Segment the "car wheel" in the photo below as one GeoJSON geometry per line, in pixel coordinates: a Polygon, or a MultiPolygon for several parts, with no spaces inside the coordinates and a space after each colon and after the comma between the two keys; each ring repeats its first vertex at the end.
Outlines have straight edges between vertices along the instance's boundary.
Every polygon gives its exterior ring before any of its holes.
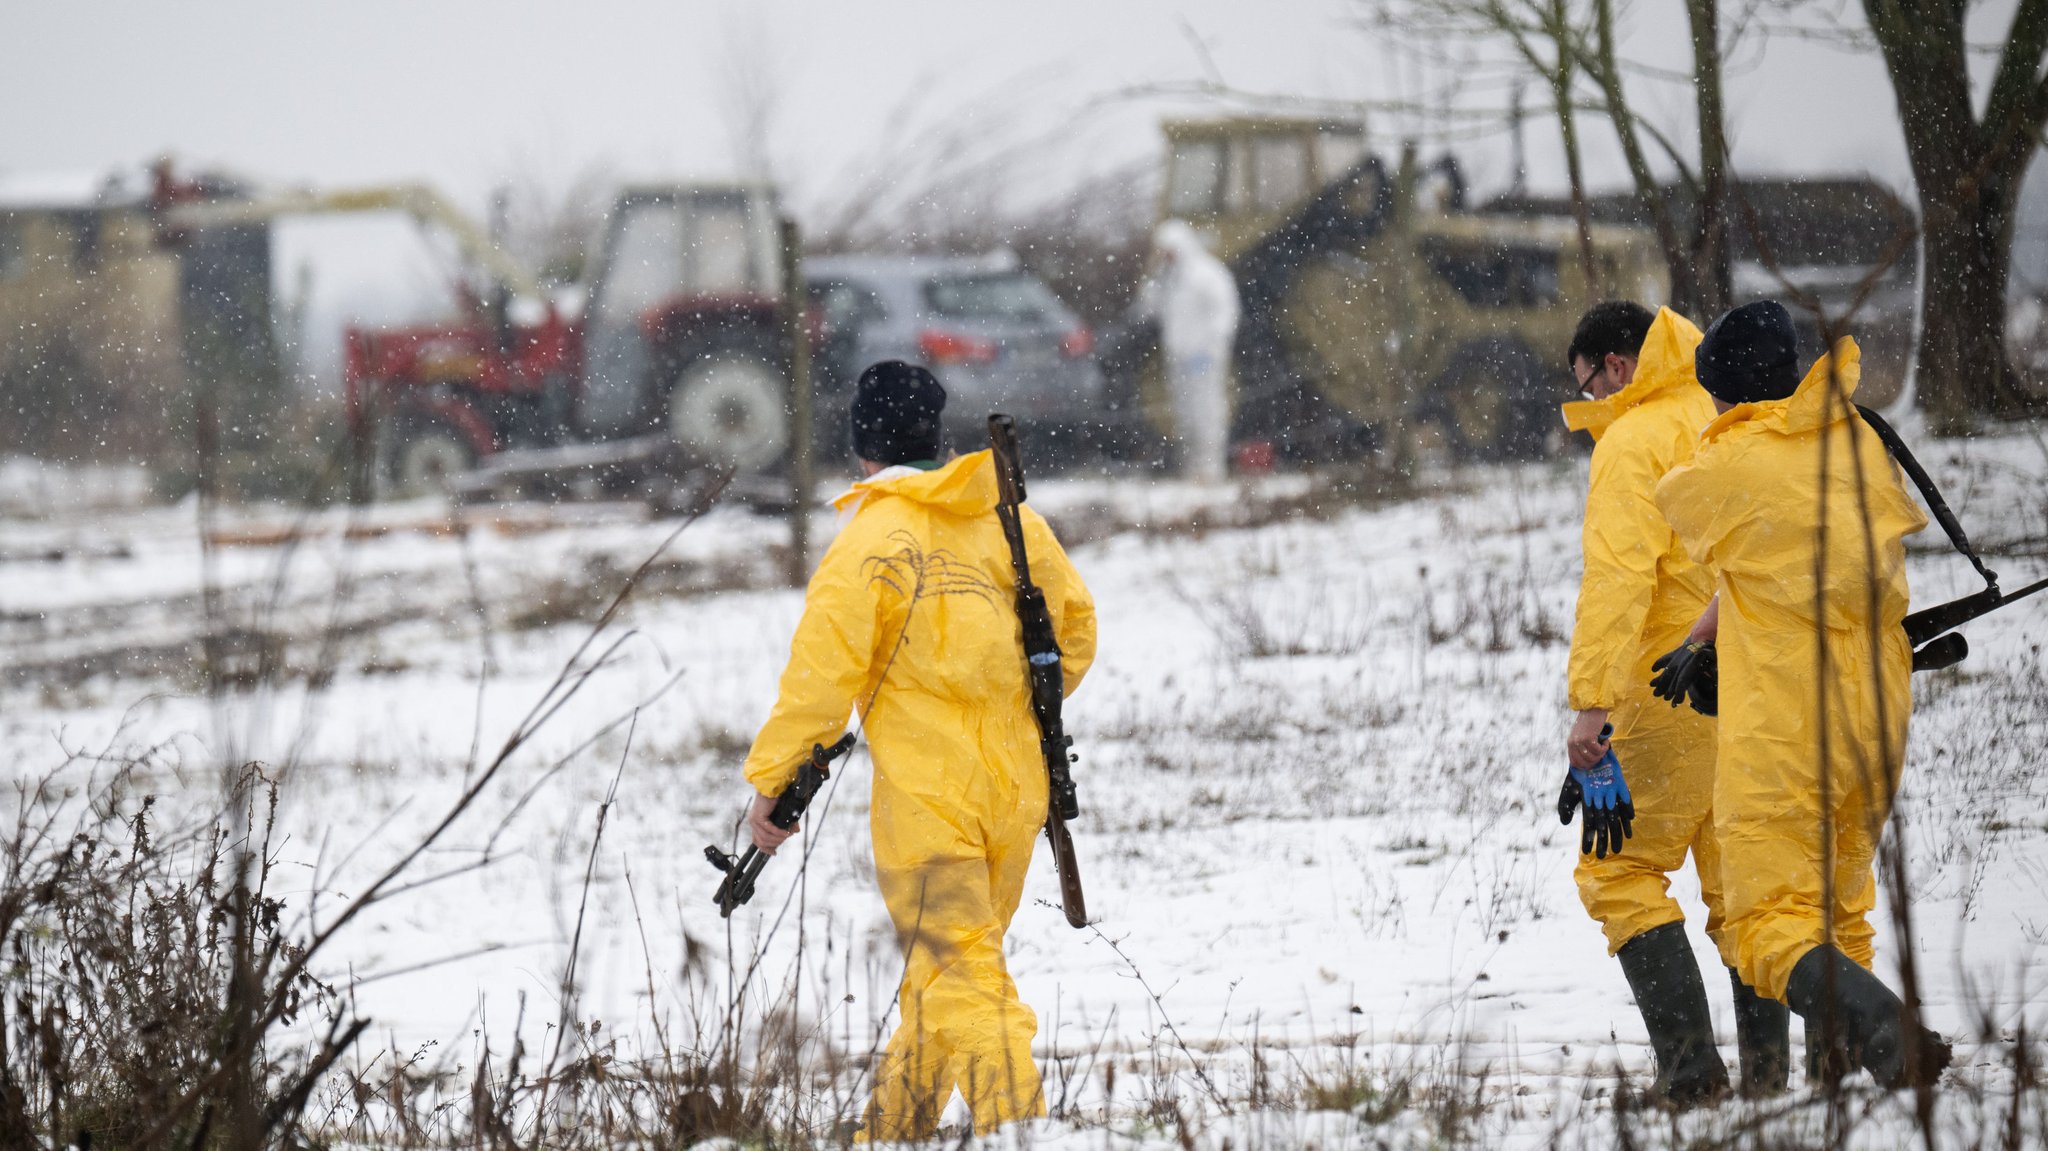
{"type": "Polygon", "coordinates": [[[785,401],[786,386],[782,374],[759,358],[726,356],[695,363],[682,374],[670,391],[667,414],[668,433],[689,461],[733,467],[742,474],[769,471],[782,461],[790,440],[790,417],[785,401]]]}

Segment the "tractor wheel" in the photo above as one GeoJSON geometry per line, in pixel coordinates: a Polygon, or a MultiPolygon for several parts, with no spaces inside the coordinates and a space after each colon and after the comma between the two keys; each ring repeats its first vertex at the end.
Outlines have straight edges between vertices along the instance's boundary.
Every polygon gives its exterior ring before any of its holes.
{"type": "Polygon", "coordinates": [[[392,421],[380,452],[382,485],[381,494],[386,498],[404,499],[445,493],[451,478],[475,466],[476,453],[452,424],[435,416],[411,416],[392,421]]]}
{"type": "Polygon", "coordinates": [[[667,431],[689,461],[729,466],[744,474],[770,471],[782,462],[789,444],[791,419],[785,403],[786,386],[782,373],[763,360],[749,356],[727,354],[693,364],[682,373],[670,391],[667,409],[667,431]]]}
{"type": "Polygon", "coordinates": [[[1551,438],[1549,434],[1561,396],[1553,378],[1532,351],[1518,342],[1488,340],[1459,348],[1431,400],[1431,413],[1442,425],[1446,440],[1456,458],[1465,463],[1537,459],[1547,454],[1551,438]]]}

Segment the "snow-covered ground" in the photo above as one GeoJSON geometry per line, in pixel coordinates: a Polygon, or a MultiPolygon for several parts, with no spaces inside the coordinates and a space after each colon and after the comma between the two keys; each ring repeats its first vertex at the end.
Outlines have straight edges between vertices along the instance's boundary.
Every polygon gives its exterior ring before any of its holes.
{"type": "MultiPolygon", "coordinates": [[[[1411,499],[1372,500],[1296,476],[1209,490],[1147,480],[1062,479],[1032,485],[1101,604],[1101,659],[1069,707],[1085,814],[1076,830],[1094,927],[1068,928],[1044,857],[1009,939],[1012,971],[1040,1017],[1039,1048],[1057,1117],[1024,1132],[1042,1146],[1181,1140],[1168,1095],[1203,1146],[1612,1145],[1617,1077],[1644,1085],[1651,1062],[1639,1016],[1570,880],[1576,839],[1554,819],[1584,459],[1542,465],[1436,472],[1411,499]],[[1416,1092],[1392,1117],[1308,1111],[1344,1082],[1416,1092]]],[[[0,520],[0,744],[19,779],[141,760],[143,787],[194,813],[216,801],[222,763],[261,760],[284,787],[275,887],[295,913],[324,917],[419,838],[543,696],[619,585],[677,526],[618,507],[449,509],[423,504],[315,513],[224,512],[205,548],[192,507],[0,520]],[[233,626],[214,654],[236,690],[208,699],[200,639],[210,610],[233,626]]],[[[736,766],[771,701],[801,596],[778,585],[788,535],[779,521],[719,508],[675,537],[596,652],[610,654],[418,869],[443,878],[376,908],[346,931],[322,971],[374,1019],[377,1044],[469,1069],[484,1042],[547,1051],[581,911],[576,1014],[629,1050],[716,1030],[737,986],[751,1018],[789,1007],[820,1044],[862,1056],[886,1033],[898,963],[867,855],[864,755],[840,774],[809,820],[803,869],[789,851],[769,865],[753,904],[721,922],[701,846],[729,842],[746,794],[736,766]]],[[[2048,930],[2048,594],[1969,627],[1973,656],[1958,670],[1921,676],[1900,822],[1907,839],[1923,997],[1934,1025],[1962,1040],[1939,1122],[1962,1145],[2012,1098],[2011,1037],[2044,1032],[2048,930]]],[[[2037,427],[1929,448],[1926,461],[2009,587],[2048,574],[2048,445],[2037,427]]],[[[1734,1104],[1640,1133],[1663,1143],[1768,1131],[1810,1142],[1826,1117],[1803,1097],[1765,1111],[1734,1104]]],[[[1973,575],[1933,529],[1915,544],[1914,601],[1928,604],[1972,590],[1973,575]]],[[[1731,1063],[1733,1023],[1690,877],[1677,878],[1731,1063]]],[[[1853,1119],[1861,1145],[1896,1146],[1910,1117],[1904,1100],[1879,1101],[1853,1119]]],[[[1880,908],[1880,971],[1894,975],[1900,939],[1880,908]]]]}

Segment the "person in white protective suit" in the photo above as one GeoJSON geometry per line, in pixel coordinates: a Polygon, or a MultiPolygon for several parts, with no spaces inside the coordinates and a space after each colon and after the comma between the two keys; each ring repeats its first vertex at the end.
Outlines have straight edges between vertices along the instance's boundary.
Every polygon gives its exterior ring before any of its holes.
{"type": "Polygon", "coordinates": [[[1140,294],[1139,313],[1158,322],[1183,471],[1194,479],[1217,482],[1227,477],[1230,420],[1229,371],[1240,311],[1236,281],[1227,267],[1208,251],[1193,228],[1181,220],[1167,220],[1154,233],[1154,269],[1140,294]]]}

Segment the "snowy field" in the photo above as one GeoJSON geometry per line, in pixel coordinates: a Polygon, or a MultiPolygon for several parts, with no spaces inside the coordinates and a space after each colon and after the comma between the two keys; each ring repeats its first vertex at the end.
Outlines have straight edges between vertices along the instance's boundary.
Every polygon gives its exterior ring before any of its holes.
{"type": "MultiPolygon", "coordinates": [[[[1375,501],[1296,476],[1205,490],[1168,482],[1071,478],[1032,486],[1100,601],[1101,659],[1069,707],[1084,814],[1076,829],[1094,929],[1068,928],[1043,850],[1009,941],[1012,971],[1040,1018],[1038,1048],[1055,1117],[1003,1137],[1050,1147],[1614,1146],[1623,1122],[1640,1145],[1816,1143],[1832,1121],[1859,1147],[1901,1146],[1912,1123],[1909,1099],[1868,1095],[1831,1117],[1807,1095],[1685,1116],[1616,1118],[1616,1085],[1646,1086],[1652,1060],[1627,988],[1571,883],[1576,836],[1555,821],[1584,458],[1554,464],[1433,472],[1418,494],[1375,501]]],[[[421,839],[582,649],[588,677],[415,868],[421,885],[351,923],[320,972],[375,1021],[358,1054],[469,1080],[487,1047],[500,1062],[513,1046],[595,1045],[624,1059],[713,1041],[736,1000],[751,1043],[766,1016],[793,1027],[816,1069],[808,1086],[852,1115],[867,1057],[887,1032],[898,965],[866,845],[866,760],[857,753],[813,813],[802,848],[770,863],[754,903],[722,922],[702,845],[730,842],[746,796],[737,765],[771,701],[801,596],[779,585],[788,536],[781,522],[719,507],[674,537],[613,627],[586,649],[591,622],[677,525],[620,507],[446,509],[425,503],[351,511],[224,510],[203,547],[196,508],[25,515],[20,500],[0,528],[0,739],[18,780],[50,774],[77,789],[129,762],[162,811],[198,815],[219,802],[222,765],[258,760],[282,786],[272,889],[315,924],[421,839]],[[201,640],[209,614],[229,624],[211,656],[229,690],[209,699],[201,640]]],[[[1920,676],[1902,813],[1923,993],[1932,1024],[1961,1042],[1935,1120],[1946,1145],[1996,1144],[2009,1117],[2036,1147],[2045,1130],[2041,1090],[2014,1099],[2013,1038],[2048,1031],[2048,594],[1968,627],[1973,654],[1960,669],[1920,676]]],[[[2048,575],[2048,446],[2039,427],[1928,448],[1925,459],[2008,588],[2048,575]]],[[[1973,590],[1974,576],[1933,528],[1914,542],[1913,599],[1922,606],[1973,590]]],[[[1735,1058],[1727,985],[1703,932],[1694,883],[1677,878],[1730,1064],[1735,1058]]],[[[1895,976],[1899,933],[1880,907],[1880,972],[1895,976]]]]}

